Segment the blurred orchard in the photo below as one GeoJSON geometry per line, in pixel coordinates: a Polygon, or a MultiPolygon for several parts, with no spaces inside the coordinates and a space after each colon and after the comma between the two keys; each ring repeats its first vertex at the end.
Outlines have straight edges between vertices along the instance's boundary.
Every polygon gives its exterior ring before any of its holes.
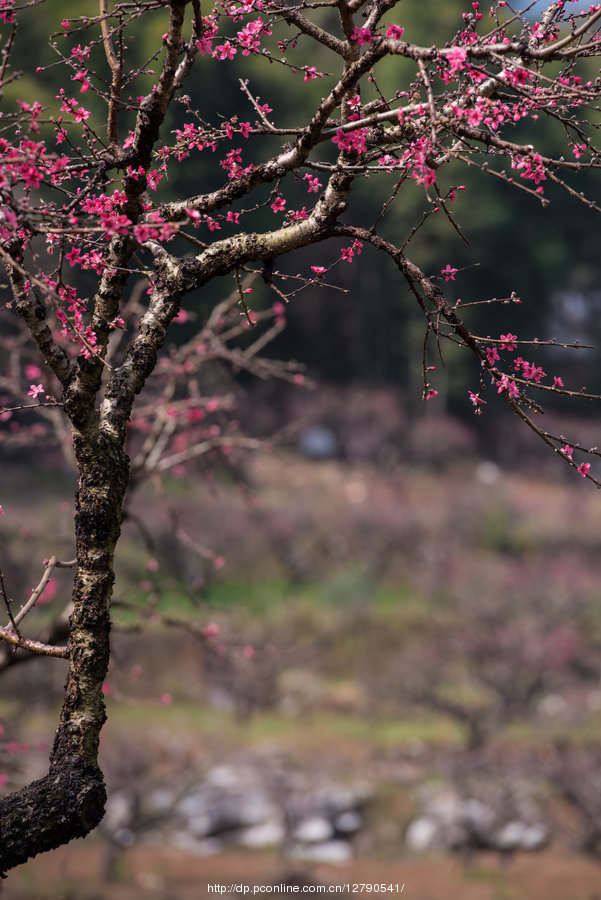
{"type": "MultiPolygon", "coordinates": [[[[75,860],[80,846],[103,855],[103,878],[121,878],[128,850],[162,845],[198,860],[240,847],[307,864],[388,861],[395,884],[420,853],[448,855],[553,853],[585,888],[601,854],[599,566],[599,307],[598,198],[601,5],[437,2],[435,6],[393,0],[284,3],[280,0],[133,0],[95,3],[0,0],[1,169],[0,450],[2,464],[0,554],[0,868],[19,897],[31,858],[56,850],[75,860]]],[[[538,879],[530,896],[553,896],[538,879]]]]}

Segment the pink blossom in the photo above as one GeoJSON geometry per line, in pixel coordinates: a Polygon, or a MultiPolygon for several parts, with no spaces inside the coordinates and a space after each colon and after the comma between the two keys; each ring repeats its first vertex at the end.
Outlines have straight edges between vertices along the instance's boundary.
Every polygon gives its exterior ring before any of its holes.
{"type": "Polygon", "coordinates": [[[154,238],[155,239],[159,237],[159,233],[158,229],[152,227],[144,224],[139,224],[134,226],[133,233],[137,240],[142,243],[154,238]]]}
{"type": "Polygon", "coordinates": [[[519,395],[519,390],[515,382],[506,375],[503,375],[498,384],[497,392],[500,393],[504,391],[508,394],[508,396],[514,399],[518,399],[519,395]]]}
{"type": "Polygon", "coordinates": [[[486,405],[486,401],[481,398],[479,393],[475,393],[469,390],[469,396],[472,403],[476,408],[482,405],[486,405]]]}
{"type": "Polygon", "coordinates": [[[42,179],[42,175],[39,169],[35,166],[24,162],[19,168],[19,173],[26,187],[35,188],[39,188],[42,179]]]}
{"type": "Polygon", "coordinates": [[[354,255],[354,251],[352,247],[342,248],[341,255],[342,253],[342,259],[350,263],[354,255]]]}
{"type": "Polygon", "coordinates": [[[517,346],[516,342],[517,340],[517,336],[510,333],[500,336],[500,346],[502,350],[513,351],[517,346]]]}
{"type": "Polygon", "coordinates": [[[159,182],[163,177],[163,173],[156,170],[153,170],[148,173],[147,177],[148,187],[153,190],[156,190],[159,182]]]}
{"type": "Polygon", "coordinates": [[[44,388],[41,383],[37,385],[30,384],[30,389],[28,392],[28,396],[30,396],[34,399],[37,399],[38,395],[44,392],[44,388]]]}
{"type": "Polygon", "coordinates": [[[404,28],[394,24],[389,23],[386,33],[386,36],[391,38],[395,40],[400,40],[404,33],[404,28]]]}
{"type": "Polygon", "coordinates": [[[308,191],[309,193],[313,192],[317,193],[322,186],[322,182],[319,182],[318,178],[307,173],[305,175],[303,180],[308,184],[308,191]]]}
{"type": "Polygon", "coordinates": [[[327,271],[325,267],[321,266],[311,266],[312,271],[316,273],[317,274],[322,274],[326,272],[327,271]]]}
{"type": "Polygon", "coordinates": [[[23,112],[30,114],[31,118],[30,125],[30,129],[36,132],[40,130],[36,122],[37,119],[43,110],[43,105],[36,100],[32,106],[18,99],[17,102],[23,112]]]}
{"type": "Polygon", "coordinates": [[[473,127],[477,127],[484,118],[484,112],[479,108],[472,108],[463,113],[465,118],[469,125],[473,127]]]}
{"type": "Polygon", "coordinates": [[[398,165],[398,161],[394,157],[389,154],[385,154],[378,159],[378,165],[384,168],[386,172],[391,172],[393,168],[398,165]]]}
{"type": "Polygon", "coordinates": [[[66,253],[65,257],[69,262],[70,267],[74,267],[76,264],[80,263],[80,259],[81,253],[80,249],[73,247],[70,252],[66,253]]]}
{"type": "Polygon", "coordinates": [[[313,66],[306,66],[301,70],[305,72],[304,77],[304,82],[308,82],[310,80],[318,78],[323,78],[324,74],[320,72],[313,66]]]}
{"type": "Polygon", "coordinates": [[[289,219],[293,221],[299,221],[307,218],[308,214],[306,208],[307,207],[303,207],[299,210],[289,210],[288,215],[289,219]]]}
{"type": "Polygon", "coordinates": [[[453,47],[447,53],[446,57],[450,65],[451,71],[453,73],[464,68],[465,68],[465,61],[467,57],[467,51],[465,48],[453,47]]]}
{"type": "Polygon", "coordinates": [[[570,458],[572,458],[574,450],[574,448],[567,444],[566,444],[564,448],[562,448],[559,452],[566,456],[570,458]]]}
{"type": "Polygon", "coordinates": [[[494,365],[494,363],[500,359],[497,347],[493,345],[492,347],[486,347],[486,355],[487,361],[489,365],[494,365]]]}
{"type": "Polygon", "coordinates": [[[257,53],[260,47],[259,35],[271,35],[271,30],[265,25],[259,16],[257,19],[249,22],[237,35],[240,45],[244,48],[241,55],[246,56],[252,52],[257,53]]]}
{"type": "Polygon", "coordinates": [[[454,277],[458,270],[457,268],[453,268],[450,264],[447,264],[445,268],[441,270],[441,274],[445,276],[445,281],[453,280],[454,282],[455,278],[454,277]]]}
{"type": "Polygon", "coordinates": [[[332,140],[337,145],[340,151],[346,151],[354,149],[359,153],[363,153],[367,150],[366,138],[367,140],[368,129],[359,129],[346,133],[340,128],[338,128],[332,140]]]}
{"type": "Polygon", "coordinates": [[[80,92],[86,92],[90,87],[90,83],[87,77],[89,73],[86,69],[82,69],[70,80],[81,82],[80,92]]]}
{"type": "Polygon", "coordinates": [[[286,205],[286,202],[284,198],[280,196],[277,196],[271,206],[272,211],[275,213],[283,211],[286,205]]]}
{"type": "Polygon", "coordinates": [[[582,463],[578,466],[577,470],[580,475],[584,478],[588,475],[590,468],[590,464],[588,463],[582,463]]]}
{"type": "Polygon", "coordinates": [[[355,41],[361,46],[368,44],[370,44],[373,38],[372,33],[370,29],[366,27],[354,27],[353,31],[351,35],[351,40],[355,41]]]}
{"type": "Polygon", "coordinates": [[[82,62],[88,57],[90,53],[90,48],[85,45],[83,49],[79,43],[77,46],[71,49],[71,56],[81,62],[82,62]]]}
{"type": "Polygon", "coordinates": [[[90,117],[90,112],[81,106],[76,109],[72,111],[76,122],[82,122],[86,120],[90,117]]]}
{"type": "Polygon", "coordinates": [[[542,159],[539,153],[535,153],[531,156],[517,155],[512,159],[511,167],[517,170],[523,170],[520,177],[533,180],[537,185],[542,181],[546,180],[546,176],[542,159]]]}
{"type": "Polygon", "coordinates": [[[232,60],[237,53],[237,49],[233,46],[229,40],[223,44],[219,45],[215,48],[213,52],[213,56],[218,58],[219,60],[223,60],[227,59],[232,60]]]}
{"type": "Polygon", "coordinates": [[[523,361],[522,366],[523,374],[525,378],[534,380],[537,384],[544,377],[546,373],[543,371],[542,367],[531,364],[526,361],[523,361]]]}
{"type": "Polygon", "coordinates": [[[500,77],[507,81],[514,86],[521,86],[528,83],[532,80],[532,75],[528,70],[521,68],[512,68],[503,70],[500,77]]]}

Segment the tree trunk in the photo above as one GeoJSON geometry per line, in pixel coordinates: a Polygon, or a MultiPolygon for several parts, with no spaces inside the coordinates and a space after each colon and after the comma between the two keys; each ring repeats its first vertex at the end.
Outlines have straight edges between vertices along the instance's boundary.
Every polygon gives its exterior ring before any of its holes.
{"type": "Polygon", "coordinates": [[[96,428],[86,436],[75,432],[74,443],[79,472],[79,484],[76,500],[75,526],[78,567],[73,590],[74,611],[70,619],[69,668],[60,720],[46,777],[0,800],[0,874],[25,862],[31,857],[88,834],[102,820],[106,795],[103,775],[97,763],[100,730],[106,718],[102,689],[108,666],[110,647],[110,602],[114,578],[113,563],[115,545],[120,533],[121,511],[128,477],[129,461],[118,442],[96,428]]]}

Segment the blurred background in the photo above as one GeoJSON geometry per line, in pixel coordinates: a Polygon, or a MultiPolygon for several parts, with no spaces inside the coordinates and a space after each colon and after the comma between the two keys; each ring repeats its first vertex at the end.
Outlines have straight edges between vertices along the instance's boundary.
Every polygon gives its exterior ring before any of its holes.
{"type": "MultiPolygon", "coordinates": [[[[106,820],[93,835],[12,872],[0,890],[9,899],[204,898],[209,883],[254,885],[380,883],[414,900],[594,899],[601,883],[601,675],[599,495],[539,443],[490,393],[482,416],[475,416],[467,391],[479,389],[479,367],[453,345],[432,352],[434,399],[422,402],[424,322],[397,274],[364,249],[361,259],[337,269],[330,288],[314,286],[284,309],[275,306],[266,284],[253,283],[252,307],[281,321],[262,353],[268,361],[295,360],[302,378],[265,378],[224,355],[204,361],[197,389],[218,400],[206,407],[201,428],[248,439],[210,447],[205,454],[137,480],[128,502],[117,560],[112,667],[105,688],[108,710],[101,755],[110,797],[106,820]]],[[[410,256],[432,275],[448,263],[461,271],[444,287],[450,298],[468,303],[516,294],[523,303],[470,307],[466,317],[476,334],[599,344],[601,294],[597,223],[592,210],[550,185],[550,208],[478,171],[456,173],[443,188],[467,184],[457,197],[456,215],[471,243],[467,246],[446,222],[430,217],[413,241],[410,256]]],[[[39,579],[41,559],[73,556],[73,474],[58,420],[41,413],[0,417],[3,521],[0,533],[0,564],[10,596],[24,599],[39,579]]],[[[65,677],[61,661],[18,662],[7,652],[0,659],[0,790],[9,791],[44,772],[65,677]]],[[[572,389],[601,387],[600,353],[542,348],[536,362],[572,389]]],[[[562,406],[550,400],[544,427],[589,447],[599,443],[599,408],[580,400],[562,406]]],[[[453,28],[463,6],[446,0],[432,18],[419,3],[402,5],[403,24],[415,40],[431,43],[453,28]]],[[[232,286],[216,285],[188,302],[164,359],[174,359],[232,286]]],[[[294,124],[299,99],[249,57],[243,73],[286,124],[294,124]]],[[[36,629],[58,634],[67,608],[71,572],[56,569],[36,611],[36,629]]],[[[234,73],[218,93],[190,84],[191,106],[201,103],[204,115],[251,116],[234,73]]],[[[50,104],[62,83],[59,66],[9,87],[5,93],[50,104]]],[[[47,6],[17,33],[17,62],[35,45],[43,58],[51,25],[47,6]]],[[[421,221],[424,191],[410,186],[386,227],[406,234],[421,221]]],[[[155,24],[129,36],[140,61],[154,53],[165,27],[159,14],[155,24]]],[[[326,248],[281,263],[288,277],[332,260],[326,248]]],[[[367,183],[354,200],[353,214],[370,223],[380,213],[367,183]]],[[[324,84],[297,79],[306,104],[319,100],[324,84]]],[[[183,196],[186,176],[176,166],[164,196],[183,196]]],[[[80,3],[54,2],[53,23],[77,13],[80,3]]],[[[210,163],[194,163],[204,190],[218,174],[210,163]]],[[[581,174],[578,189],[596,197],[600,178],[581,174]]],[[[166,129],[165,139],[186,120],[182,103],[166,129]]],[[[132,459],[148,434],[140,425],[131,438],[132,459]]],[[[147,392],[148,404],[161,395],[160,376],[147,392]]],[[[16,336],[15,323],[3,312],[4,335],[16,336]]],[[[12,372],[11,355],[3,344],[2,371],[12,372]]],[[[548,125],[548,154],[559,138],[548,125]]],[[[233,346],[247,349],[250,337],[242,333],[233,346]]]]}

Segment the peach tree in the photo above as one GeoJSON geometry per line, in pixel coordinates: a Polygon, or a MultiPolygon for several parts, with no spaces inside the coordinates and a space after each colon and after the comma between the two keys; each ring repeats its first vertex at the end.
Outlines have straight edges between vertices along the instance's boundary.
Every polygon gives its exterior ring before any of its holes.
{"type": "MultiPolygon", "coordinates": [[[[281,327],[287,304],[304,290],[328,289],[341,266],[378,265],[379,256],[390,260],[424,316],[425,345],[452,341],[474,356],[478,371],[468,400],[480,413],[488,394],[498,394],[564,463],[600,487],[588,460],[600,452],[544,430],[536,420],[546,396],[587,396],[544,371],[535,354],[544,341],[520,340],[513,318],[519,297],[482,297],[480,303],[506,303],[507,329],[497,337],[479,336],[470,325],[469,310],[447,292],[460,273],[452,261],[442,258],[435,272],[425,272],[410,257],[411,240],[436,217],[465,239],[455,211],[459,196],[469,219],[470,174],[480,170],[545,206],[547,185],[554,184],[593,210],[599,205],[579,189],[577,174],[601,166],[597,137],[601,5],[574,7],[563,0],[517,12],[504,0],[439,17],[444,0],[420,14],[448,31],[435,45],[415,42],[398,0],[220,0],[201,9],[200,0],[129,0],[77,3],[75,14],[53,22],[56,6],[41,0],[0,0],[2,88],[0,258],[3,268],[1,413],[5,434],[32,410],[51,412],[77,468],[72,603],[67,642],[44,641],[25,633],[24,622],[54,567],[68,564],[50,556],[30,601],[17,611],[0,583],[5,619],[0,638],[18,651],[69,660],[64,699],[46,777],[0,799],[0,872],[87,833],[102,819],[106,792],[97,756],[105,709],[102,690],[109,660],[114,559],[128,484],[136,473],[163,470],[236,438],[203,428],[208,404],[225,402],[198,392],[193,373],[209,357],[271,373],[274,363],[258,359],[269,334],[281,327]],[[20,25],[31,12],[46,22],[54,60],[47,64],[29,53],[11,69],[20,25]],[[176,350],[160,353],[173,327],[204,292],[210,299],[224,282],[230,299],[221,301],[176,350]],[[400,233],[393,212],[419,190],[423,215],[400,233]],[[23,86],[59,84],[47,103],[19,91],[19,75],[26,74],[23,86]],[[132,468],[128,436],[136,422],[145,436],[132,468]],[[155,45],[146,59],[133,52],[134,37],[155,35],[155,45]],[[273,301],[253,307],[252,279],[273,301]],[[377,208],[370,219],[355,198],[368,195],[377,208]],[[563,146],[558,154],[547,142],[548,122],[563,146]],[[231,349],[230,338],[246,330],[246,349],[231,349]],[[169,405],[169,416],[158,416],[157,396],[169,405]],[[233,90],[241,94],[235,110],[226,107],[233,90]],[[287,268],[289,255],[298,254],[297,271],[287,268]]],[[[424,350],[424,399],[436,396],[435,375],[424,350]]],[[[292,365],[278,370],[293,381],[303,377],[292,365]]]]}

